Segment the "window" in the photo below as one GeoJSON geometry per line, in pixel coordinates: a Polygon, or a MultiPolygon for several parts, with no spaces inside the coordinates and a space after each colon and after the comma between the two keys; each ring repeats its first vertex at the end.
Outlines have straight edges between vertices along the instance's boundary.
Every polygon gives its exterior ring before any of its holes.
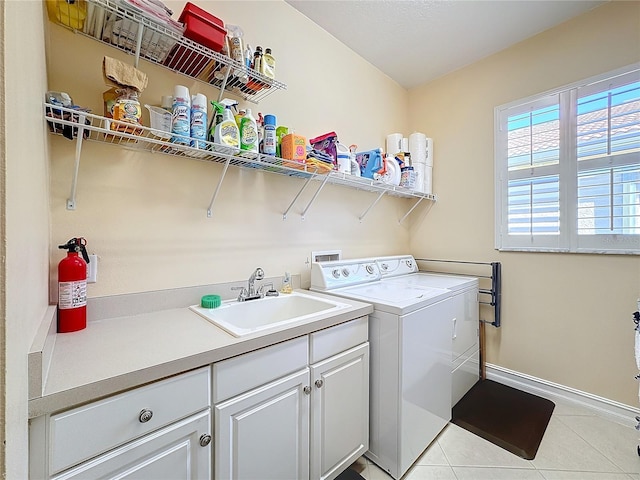
{"type": "Polygon", "coordinates": [[[640,254],[640,67],[635,66],[496,108],[495,113],[496,211],[496,248],[500,250],[555,251],[564,252],[640,254]]]}

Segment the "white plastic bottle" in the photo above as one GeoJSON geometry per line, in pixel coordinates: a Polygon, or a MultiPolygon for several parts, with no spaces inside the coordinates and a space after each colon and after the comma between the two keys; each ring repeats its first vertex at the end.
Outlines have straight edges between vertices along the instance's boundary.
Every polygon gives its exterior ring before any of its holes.
{"type": "Polygon", "coordinates": [[[191,106],[191,101],[188,88],[181,85],[175,85],[172,108],[172,123],[171,130],[174,135],[170,140],[174,143],[185,145],[190,145],[190,128],[191,106]]]}
{"type": "Polygon", "coordinates": [[[214,142],[226,146],[234,148],[239,148],[240,137],[239,130],[229,106],[224,109],[222,121],[216,125],[214,132],[214,142]]]}
{"type": "Polygon", "coordinates": [[[240,129],[240,146],[242,150],[255,152],[258,153],[258,138],[257,123],[252,114],[251,109],[247,108],[245,115],[241,118],[240,129]]]}
{"type": "Polygon", "coordinates": [[[205,144],[207,127],[207,99],[205,95],[199,93],[199,94],[192,96],[191,112],[190,119],[191,146],[197,148],[206,149],[206,142],[205,144]]]}

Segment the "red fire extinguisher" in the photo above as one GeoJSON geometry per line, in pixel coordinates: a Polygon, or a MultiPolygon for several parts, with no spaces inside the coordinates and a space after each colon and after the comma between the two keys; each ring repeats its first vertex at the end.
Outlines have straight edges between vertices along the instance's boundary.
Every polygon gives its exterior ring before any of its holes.
{"type": "Polygon", "coordinates": [[[77,331],[86,328],[87,273],[87,265],[89,258],[85,246],[87,241],[83,238],[72,238],[65,244],[57,247],[68,250],[67,256],[58,263],[58,320],[57,333],[64,333],[77,331]],[[78,256],[80,251],[83,257],[78,256]]]}

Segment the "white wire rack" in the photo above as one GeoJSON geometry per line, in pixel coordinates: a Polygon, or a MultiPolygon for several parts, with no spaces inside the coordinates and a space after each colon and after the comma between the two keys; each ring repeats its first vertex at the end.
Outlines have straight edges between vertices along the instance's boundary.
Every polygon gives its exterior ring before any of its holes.
{"type": "Polygon", "coordinates": [[[212,209],[229,166],[233,166],[282,175],[299,177],[307,179],[283,215],[284,220],[303,192],[312,181],[321,183],[302,213],[303,219],[326,183],[378,193],[378,197],[371,204],[359,217],[361,221],[384,195],[416,199],[415,203],[400,221],[401,223],[423,200],[436,201],[436,196],[373,180],[335,171],[322,174],[309,165],[297,163],[286,159],[235,149],[211,142],[198,141],[204,148],[191,147],[189,138],[139,125],[117,121],[86,112],[45,103],[45,117],[50,131],[76,141],[75,164],[70,195],[67,201],[67,209],[74,210],[76,206],[76,191],[82,144],[84,140],[96,141],[133,149],[223,164],[224,168],[207,210],[207,216],[212,217],[212,209]]]}
{"type": "Polygon", "coordinates": [[[274,79],[267,77],[224,55],[184,37],[180,29],[149,17],[123,0],[87,0],[87,12],[76,9],[65,9],[62,19],[54,21],[81,34],[135,56],[134,64],[137,68],[140,58],[220,89],[219,101],[225,91],[236,95],[249,102],[256,103],[277,90],[286,89],[286,84],[274,79]]]}

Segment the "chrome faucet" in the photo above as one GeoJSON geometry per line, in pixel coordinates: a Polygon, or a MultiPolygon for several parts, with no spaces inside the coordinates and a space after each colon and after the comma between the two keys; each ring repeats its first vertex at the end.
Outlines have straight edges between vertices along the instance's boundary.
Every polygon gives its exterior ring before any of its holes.
{"type": "Polygon", "coordinates": [[[251,275],[248,280],[248,287],[231,287],[231,290],[240,290],[237,300],[240,302],[262,298],[264,297],[264,293],[260,290],[261,291],[256,291],[255,286],[255,281],[264,279],[264,272],[262,268],[258,267],[251,275]]]}

